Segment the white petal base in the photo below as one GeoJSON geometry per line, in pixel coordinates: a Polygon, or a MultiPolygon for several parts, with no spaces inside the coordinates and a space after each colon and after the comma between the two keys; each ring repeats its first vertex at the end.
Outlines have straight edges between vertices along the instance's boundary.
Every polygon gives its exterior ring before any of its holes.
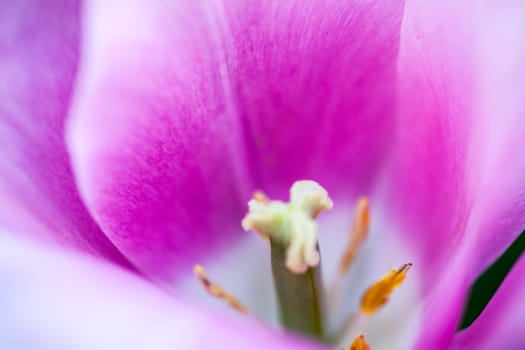
{"type": "MultiPolygon", "coordinates": [[[[358,310],[361,296],[364,291],[392,268],[408,262],[415,263],[402,286],[395,290],[387,305],[363,324],[356,332],[365,332],[373,350],[409,349],[416,341],[419,330],[421,291],[417,265],[418,257],[415,251],[402,242],[399,235],[376,212],[372,212],[372,221],[369,238],[363,247],[345,282],[346,294],[338,313],[329,317],[329,327],[333,332],[351,312],[358,310]]],[[[253,314],[276,327],[279,325],[277,305],[271,273],[269,245],[254,234],[247,234],[246,238],[234,244],[231,249],[221,255],[203,263],[211,279],[238,298],[253,314]]],[[[352,206],[339,204],[333,211],[322,214],[319,221],[319,241],[321,249],[321,263],[325,286],[329,286],[337,270],[337,265],[346,245],[351,224],[353,210],[352,206]]],[[[234,313],[226,304],[207,294],[194,277],[189,277],[176,287],[198,299],[209,307],[234,313]]],[[[340,346],[348,346],[356,334],[351,333],[340,346]]]]}

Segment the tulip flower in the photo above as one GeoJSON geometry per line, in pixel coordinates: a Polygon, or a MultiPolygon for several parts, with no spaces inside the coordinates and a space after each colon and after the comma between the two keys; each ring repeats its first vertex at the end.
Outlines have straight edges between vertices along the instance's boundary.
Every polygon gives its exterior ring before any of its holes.
{"type": "Polygon", "coordinates": [[[525,257],[518,262],[481,315],[465,331],[456,331],[471,283],[525,229],[525,104],[521,95],[525,78],[524,5],[523,1],[373,0],[274,1],[238,0],[20,1],[0,4],[0,343],[2,349],[326,349],[521,349],[524,345],[525,257]]]}

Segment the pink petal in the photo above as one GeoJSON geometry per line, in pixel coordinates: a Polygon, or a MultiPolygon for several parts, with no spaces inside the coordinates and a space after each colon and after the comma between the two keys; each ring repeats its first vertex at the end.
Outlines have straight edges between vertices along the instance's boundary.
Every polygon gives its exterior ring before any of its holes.
{"type": "Polygon", "coordinates": [[[457,23],[459,7],[441,5],[431,0],[411,1],[406,7],[402,31],[399,64],[400,107],[399,111],[398,142],[393,164],[395,169],[390,181],[392,193],[391,214],[419,246],[422,256],[427,258],[427,263],[438,261],[440,256],[453,249],[465,228],[470,207],[465,178],[470,131],[472,126],[470,105],[473,95],[471,81],[473,72],[471,66],[472,55],[466,55],[463,49],[466,41],[463,28],[457,23]]]}
{"type": "Polygon", "coordinates": [[[243,157],[244,147],[239,123],[228,88],[221,57],[211,29],[207,28],[207,14],[196,1],[157,2],[141,1],[109,4],[105,1],[91,1],[85,8],[85,25],[84,54],[77,94],[69,131],[69,141],[76,173],[83,196],[94,216],[116,246],[139,267],[150,275],[169,280],[179,269],[191,273],[191,266],[206,257],[212,247],[227,244],[232,236],[245,235],[240,226],[250,183],[243,157]]]}
{"type": "Polygon", "coordinates": [[[392,180],[393,196],[391,200],[392,215],[407,234],[407,240],[418,247],[421,256],[419,264],[427,271],[426,290],[432,289],[423,318],[429,326],[421,338],[419,346],[423,349],[443,349],[449,343],[461,313],[466,290],[475,277],[513,241],[525,226],[525,158],[520,156],[517,151],[525,148],[525,121],[522,116],[525,110],[521,93],[525,80],[523,36],[523,3],[518,1],[506,1],[504,6],[491,5],[488,1],[470,5],[465,3],[424,0],[411,2],[407,5],[402,31],[399,70],[401,103],[399,137],[401,142],[396,159],[397,168],[392,180]],[[437,276],[442,276],[442,281],[436,281],[437,276]]]}
{"type": "Polygon", "coordinates": [[[525,281],[523,277],[525,274],[525,256],[522,256],[510,272],[496,293],[481,314],[470,327],[456,335],[451,349],[463,349],[484,350],[494,349],[517,350],[522,349],[525,343],[525,334],[522,327],[525,323],[525,281]]]}
{"type": "Polygon", "coordinates": [[[0,223],[14,229],[29,232],[36,236],[50,238],[63,244],[71,246],[127,264],[123,257],[108,240],[91,218],[80,199],[75,186],[63,137],[64,121],[67,111],[77,65],[79,34],[79,3],[69,1],[53,1],[42,4],[29,1],[5,2],[0,5],[0,142],[0,223]]]}
{"type": "Polygon", "coordinates": [[[189,270],[189,265],[208,255],[212,247],[242,233],[238,225],[254,183],[266,189],[305,176],[344,180],[347,184],[366,182],[382,156],[390,128],[389,110],[393,102],[394,68],[401,8],[400,2],[393,6],[332,2],[321,4],[305,1],[282,4],[273,3],[263,7],[257,1],[219,4],[188,1],[152,3],[145,1],[133,1],[124,7],[96,0],[86,7],[86,32],[83,63],[69,137],[75,168],[84,198],[100,225],[119,249],[148,274],[170,278],[176,268],[189,270]],[[274,165],[269,165],[267,157],[273,158],[274,165]]]}
{"type": "Polygon", "coordinates": [[[0,317],[0,336],[3,348],[16,349],[157,349],[255,349],[259,348],[284,349],[320,349],[315,344],[290,337],[264,328],[249,316],[241,316],[228,309],[227,314],[207,314],[173,298],[143,279],[108,264],[104,264],[90,257],[32,245],[22,241],[0,236],[0,303],[2,310],[0,317]]]}
{"type": "Polygon", "coordinates": [[[311,178],[319,181],[333,194],[350,191],[362,193],[368,189],[389,152],[393,134],[395,99],[395,64],[398,52],[400,25],[404,1],[377,2],[369,1],[310,0],[261,2],[240,0],[232,3],[225,0],[224,19],[218,18],[229,53],[229,63],[239,103],[239,111],[246,129],[250,157],[257,160],[254,170],[256,181],[267,189],[276,189],[280,195],[285,195],[291,183],[301,178],[311,178]]]}

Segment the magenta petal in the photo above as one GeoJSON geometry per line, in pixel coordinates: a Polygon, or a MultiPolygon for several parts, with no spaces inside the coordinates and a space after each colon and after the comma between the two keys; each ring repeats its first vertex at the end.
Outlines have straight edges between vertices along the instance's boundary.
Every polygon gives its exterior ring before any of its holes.
{"type": "Polygon", "coordinates": [[[83,65],[70,136],[75,167],[84,197],[97,220],[111,239],[132,261],[151,274],[168,276],[175,265],[187,268],[219,240],[226,241],[228,230],[239,232],[238,222],[254,178],[257,185],[268,188],[307,176],[323,180],[344,179],[345,184],[367,182],[383,153],[391,128],[390,110],[394,101],[395,69],[402,1],[390,5],[302,1],[261,5],[258,1],[203,4],[191,1],[153,3],[139,0],[125,7],[94,1],[86,7],[86,32],[83,65]]]}
{"type": "Polygon", "coordinates": [[[462,349],[485,350],[495,349],[516,350],[524,349],[525,341],[525,334],[523,330],[525,323],[525,278],[525,256],[522,256],[510,272],[489,303],[480,315],[470,327],[456,335],[451,349],[462,349]]]}
{"type": "Polygon", "coordinates": [[[248,316],[235,314],[232,310],[226,310],[224,314],[205,313],[173,298],[145,280],[113,266],[85,256],[28,244],[20,240],[8,239],[0,234],[0,304],[2,311],[0,315],[0,336],[2,348],[15,350],[22,349],[64,350],[69,349],[153,349],[157,350],[194,349],[320,349],[316,345],[266,329],[248,316]]]}
{"type": "Polygon", "coordinates": [[[232,235],[245,235],[239,225],[249,193],[250,179],[245,173],[241,127],[236,115],[213,29],[207,27],[208,13],[195,1],[156,2],[138,1],[108,5],[106,1],[92,1],[85,7],[85,29],[83,64],[69,130],[69,144],[82,195],[99,224],[117,247],[142,270],[153,276],[168,280],[180,269],[191,273],[191,265],[208,256],[211,249],[219,244],[228,244],[232,235]]]}
{"type": "Polygon", "coordinates": [[[276,189],[280,195],[284,195],[293,181],[302,178],[310,178],[320,181],[331,193],[366,192],[381,164],[389,153],[393,135],[396,75],[395,66],[399,44],[400,24],[404,1],[377,2],[373,1],[306,0],[265,2],[240,0],[235,2],[225,1],[224,18],[219,18],[228,51],[230,68],[239,103],[239,109],[248,137],[250,156],[257,160],[254,170],[256,182],[266,189],[276,189]]]}
{"type": "Polygon", "coordinates": [[[51,1],[44,4],[29,1],[3,2],[0,6],[0,73],[1,79],[0,96],[0,218],[2,225],[21,231],[29,231],[34,235],[53,239],[63,244],[71,246],[124,263],[124,259],[92,220],[80,199],[75,186],[64,141],[64,121],[68,110],[73,81],[77,67],[79,36],[79,3],[70,1],[51,1]]]}

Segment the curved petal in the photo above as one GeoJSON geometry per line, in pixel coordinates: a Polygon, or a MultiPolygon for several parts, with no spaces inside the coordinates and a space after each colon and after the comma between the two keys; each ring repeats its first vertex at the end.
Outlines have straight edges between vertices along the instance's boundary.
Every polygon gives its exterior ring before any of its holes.
{"type": "Polygon", "coordinates": [[[398,70],[399,74],[400,105],[397,133],[399,139],[393,161],[394,172],[389,180],[392,193],[389,211],[394,220],[398,220],[411,239],[419,244],[422,257],[426,257],[429,264],[440,259],[436,256],[454,248],[465,227],[469,209],[469,196],[465,181],[469,138],[472,125],[471,103],[473,98],[472,75],[472,55],[466,55],[462,49],[469,40],[460,24],[461,8],[451,4],[447,7],[431,0],[409,2],[406,7],[402,28],[401,45],[398,70]]]}
{"type": "Polygon", "coordinates": [[[471,157],[473,166],[468,181],[474,185],[473,204],[470,221],[477,222],[481,231],[470,239],[477,250],[476,272],[480,272],[499,256],[517,237],[525,227],[525,157],[517,151],[525,148],[525,140],[522,136],[525,132],[525,103],[521,92],[525,86],[525,42],[521,39],[525,32],[525,3],[518,0],[507,0],[501,3],[502,7],[490,4],[476,12],[476,26],[485,30],[479,44],[479,53],[480,57],[478,82],[479,92],[474,112],[479,121],[475,131],[471,157]]]}
{"type": "Polygon", "coordinates": [[[151,274],[166,276],[172,273],[173,266],[185,267],[207,252],[214,242],[226,240],[229,224],[237,222],[254,177],[256,186],[277,188],[301,177],[309,176],[329,181],[334,178],[360,183],[370,181],[370,173],[376,169],[387,142],[391,121],[389,112],[394,99],[394,61],[397,49],[402,1],[397,1],[391,6],[380,6],[374,2],[329,2],[300,1],[281,4],[274,2],[263,5],[257,1],[219,2],[180,1],[155,3],[135,1],[125,6],[94,1],[86,9],[86,37],[79,89],[71,125],[70,142],[76,170],[84,196],[92,212],[111,239],[132,261],[151,274]]]}
{"type": "Polygon", "coordinates": [[[79,16],[79,3],[70,1],[52,1],[42,5],[31,1],[17,1],[0,3],[0,131],[0,219],[2,224],[43,237],[50,238],[95,254],[126,264],[125,260],[95,224],[81,202],[75,186],[63,137],[64,121],[67,112],[77,65],[80,23],[79,16]]]}
{"type": "Polygon", "coordinates": [[[247,348],[298,349],[319,349],[316,345],[266,329],[247,316],[237,316],[233,313],[222,314],[206,314],[174,299],[143,279],[90,257],[28,244],[20,240],[9,239],[0,235],[0,305],[2,309],[0,317],[0,337],[3,346],[13,350],[33,348],[44,349],[158,349],[243,349],[247,348]]]}
{"type": "Polygon", "coordinates": [[[400,59],[401,103],[399,138],[401,142],[397,156],[398,169],[393,178],[396,204],[392,209],[401,208],[396,215],[411,232],[420,231],[414,239],[423,242],[421,252],[432,259],[436,253],[453,250],[469,227],[478,226],[470,239],[478,241],[480,260],[475,265],[477,272],[481,271],[511,243],[525,226],[524,214],[525,178],[525,159],[514,152],[525,147],[525,142],[521,136],[525,130],[525,122],[522,117],[525,107],[519,91],[525,80],[524,48],[520,39],[525,29],[521,24],[522,3],[518,1],[508,0],[502,10],[485,3],[472,12],[470,6],[422,0],[407,5],[400,59]]]}
{"type": "Polygon", "coordinates": [[[451,349],[464,349],[485,350],[501,348],[502,349],[515,350],[522,349],[525,342],[525,334],[522,327],[525,323],[525,281],[523,277],[525,274],[525,256],[522,256],[506,277],[496,293],[481,314],[469,328],[455,335],[454,342],[451,349]]]}
{"type": "Polygon", "coordinates": [[[433,326],[421,337],[419,347],[423,349],[446,348],[457,325],[466,291],[473,279],[515,239],[525,226],[525,158],[515,152],[525,148],[524,104],[520,94],[525,77],[523,34],[523,2],[509,0],[497,7],[489,2],[464,2],[423,0],[407,3],[402,31],[399,67],[401,103],[399,137],[401,141],[395,163],[396,170],[392,179],[393,188],[389,212],[406,234],[407,241],[417,246],[420,252],[419,263],[426,271],[426,291],[431,290],[423,315],[423,322],[433,326]]]}
{"type": "Polygon", "coordinates": [[[68,136],[75,169],[83,197],[97,221],[119,249],[142,270],[154,277],[170,281],[180,270],[191,272],[191,265],[206,257],[213,247],[229,244],[231,236],[241,235],[240,221],[250,180],[245,173],[240,126],[230,97],[219,51],[212,32],[207,26],[207,13],[198,1],[136,1],[108,3],[102,0],[89,2],[85,7],[86,36],[84,41],[82,66],[68,136]]]}
{"type": "Polygon", "coordinates": [[[389,150],[394,122],[396,61],[399,44],[400,25],[404,0],[382,3],[375,1],[302,0],[261,2],[256,0],[240,1],[224,1],[225,6],[217,21],[224,34],[229,56],[229,63],[244,125],[247,133],[250,156],[258,161],[254,170],[254,180],[273,195],[284,196],[291,184],[298,179],[309,178],[317,180],[333,194],[348,192],[361,194],[367,190],[389,150]]]}

